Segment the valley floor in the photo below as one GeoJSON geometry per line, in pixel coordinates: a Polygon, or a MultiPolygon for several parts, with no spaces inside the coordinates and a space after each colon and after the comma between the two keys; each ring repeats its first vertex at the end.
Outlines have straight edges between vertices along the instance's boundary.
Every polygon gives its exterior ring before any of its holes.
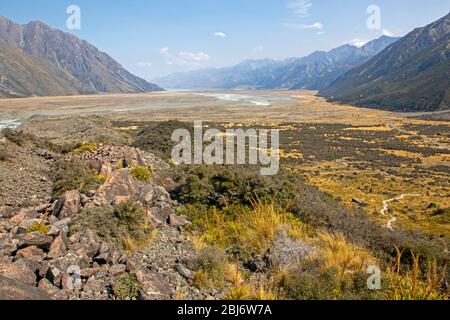
{"type": "MultiPolygon", "coordinates": [[[[280,130],[281,167],[290,177],[303,179],[306,183],[331,196],[332,200],[350,210],[367,213],[371,222],[381,226],[382,231],[393,237],[404,230],[423,233],[432,243],[450,238],[450,121],[424,120],[427,116],[446,118],[441,113],[408,115],[328,103],[311,92],[262,91],[258,92],[209,93],[201,92],[179,92],[127,95],[104,95],[16,99],[0,99],[0,123],[16,124],[23,123],[21,134],[13,134],[0,142],[6,146],[4,160],[0,159],[0,208],[19,207],[29,198],[34,202],[50,204],[55,199],[53,163],[47,151],[51,149],[63,163],[81,156],[83,161],[111,156],[108,148],[99,146],[117,146],[122,153],[130,145],[167,160],[172,124],[164,121],[181,120],[189,127],[194,120],[203,120],[208,127],[225,128],[259,128],[280,130]]],[[[233,280],[217,279],[213,281],[234,283],[230,290],[216,290],[217,284],[212,285],[203,268],[194,275],[183,269],[173,272],[174,268],[185,265],[182,259],[192,258],[194,249],[205,248],[209,260],[209,246],[226,249],[242,242],[224,234],[226,228],[232,231],[252,224],[253,219],[273,219],[275,225],[289,224],[288,235],[276,240],[274,226],[261,224],[253,230],[244,229],[249,243],[261,232],[269,232],[267,247],[292,241],[291,236],[295,234],[294,246],[303,256],[314,248],[333,259],[343,248],[356,252],[342,235],[360,234],[363,230],[346,229],[335,221],[337,238],[326,234],[312,222],[305,227],[289,214],[264,207],[256,207],[248,212],[248,202],[244,207],[244,216],[231,222],[220,218],[217,214],[227,214],[226,208],[218,212],[195,208],[191,213],[188,201],[185,214],[194,222],[188,241],[178,232],[165,225],[163,229],[173,238],[163,240],[160,251],[157,235],[155,252],[150,248],[139,257],[140,261],[153,260],[174,243],[174,254],[168,257],[167,264],[152,266],[151,272],[163,272],[171,287],[168,294],[174,297],[181,286],[187,298],[240,298],[242,278],[247,277],[242,268],[227,260],[228,273],[233,280]],[[192,281],[209,289],[198,291],[193,289],[192,281]]],[[[360,272],[359,268],[378,255],[374,243],[369,244],[370,254],[363,250],[351,272],[360,272]]],[[[90,183],[108,184],[111,173],[88,176],[90,183]]],[[[250,277],[252,282],[258,283],[257,274],[266,266],[259,255],[250,263],[256,263],[258,272],[250,277]]],[[[115,157],[105,162],[112,168],[112,176],[123,170],[115,157]]],[[[95,197],[85,200],[87,210],[91,203],[98,205],[95,197]]],[[[278,281],[279,274],[267,276],[266,281],[278,281]]],[[[448,258],[448,249],[433,252],[448,258]]],[[[152,206],[162,205],[157,198],[152,198],[152,206]]],[[[185,196],[203,199],[192,191],[185,196]]],[[[336,297],[345,297],[343,293],[335,291],[336,297]]],[[[342,275],[346,272],[346,261],[341,261],[344,265],[342,275]]],[[[46,222],[47,214],[38,217],[46,222]]],[[[159,184],[169,188],[162,179],[159,184]]],[[[159,167],[161,162],[154,162],[154,166],[159,167]]],[[[10,236],[13,228],[4,234],[10,236]]],[[[224,263],[220,255],[218,264],[224,263]]],[[[273,293],[266,292],[268,298],[273,293]]],[[[204,179],[202,172],[197,174],[204,179]]]]}

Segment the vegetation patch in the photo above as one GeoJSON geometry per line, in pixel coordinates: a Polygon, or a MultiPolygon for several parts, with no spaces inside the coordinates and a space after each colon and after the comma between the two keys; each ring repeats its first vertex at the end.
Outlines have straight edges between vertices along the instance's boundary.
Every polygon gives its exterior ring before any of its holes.
{"type": "Polygon", "coordinates": [[[115,206],[105,206],[91,207],[84,210],[77,216],[71,232],[75,233],[84,229],[90,229],[94,230],[106,241],[120,245],[123,249],[132,251],[148,243],[152,239],[154,229],[148,224],[144,208],[134,200],[130,199],[115,206]]]}
{"type": "Polygon", "coordinates": [[[140,288],[139,283],[135,274],[131,273],[125,273],[113,279],[112,290],[115,298],[121,300],[132,300],[138,298],[140,288]]]}
{"type": "Polygon", "coordinates": [[[138,166],[131,169],[131,174],[137,179],[143,182],[147,182],[146,183],[150,182],[152,178],[152,174],[150,170],[147,168],[142,166],[138,166]]]}
{"type": "Polygon", "coordinates": [[[53,187],[53,194],[55,198],[60,197],[64,192],[72,190],[86,191],[95,189],[105,182],[105,177],[97,175],[100,169],[99,163],[92,161],[84,161],[76,159],[73,159],[69,161],[62,160],[55,162],[54,166],[53,175],[54,186],[53,187]]]}

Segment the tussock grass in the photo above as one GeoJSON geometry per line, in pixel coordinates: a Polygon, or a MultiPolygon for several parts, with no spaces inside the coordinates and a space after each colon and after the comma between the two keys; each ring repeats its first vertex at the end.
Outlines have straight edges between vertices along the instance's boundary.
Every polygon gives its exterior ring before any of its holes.
{"type": "Polygon", "coordinates": [[[404,270],[406,266],[401,263],[402,258],[404,251],[396,247],[397,255],[397,260],[395,265],[388,269],[388,274],[390,289],[386,298],[390,300],[446,300],[448,297],[443,290],[443,285],[445,282],[446,267],[442,268],[438,268],[436,261],[428,263],[427,271],[423,273],[420,266],[420,256],[411,252],[413,261],[410,270],[404,270]]]}
{"type": "Polygon", "coordinates": [[[306,233],[304,225],[291,214],[282,209],[278,209],[272,204],[267,205],[255,200],[252,208],[240,206],[233,206],[223,209],[211,208],[207,209],[199,207],[186,207],[181,213],[186,215],[192,219],[194,229],[199,232],[197,236],[200,242],[203,242],[209,245],[216,245],[224,248],[233,247],[238,247],[244,253],[248,254],[253,253],[262,254],[271,246],[272,242],[281,229],[287,228],[288,234],[298,239],[302,239],[306,237],[306,233]]]}

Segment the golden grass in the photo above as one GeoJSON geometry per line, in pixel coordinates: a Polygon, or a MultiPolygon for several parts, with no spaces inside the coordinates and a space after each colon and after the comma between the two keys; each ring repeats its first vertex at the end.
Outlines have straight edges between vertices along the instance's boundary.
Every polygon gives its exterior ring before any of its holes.
{"type": "Polygon", "coordinates": [[[405,271],[402,270],[401,259],[404,253],[397,248],[397,261],[395,265],[388,270],[387,275],[390,285],[390,289],[386,298],[389,300],[447,300],[448,296],[441,290],[443,284],[445,280],[446,268],[438,269],[436,261],[429,263],[426,273],[422,274],[420,270],[420,256],[411,252],[413,261],[411,270],[405,271]]]}
{"type": "Polygon", "coordinates": [[[211,212],[207,213],[197,222],[203,231],[201,235],[197,236],[199,241],[211,245],[217,245],[224,248],[232,246],[238,246],[245,250],[262,253],[270,247],[271,243],[274,238],[282,228],[286,227],[289,235],[295,238],[300,239],[306,237],[306,229],[305,225],[295,218],[292,214],[280,209],[275,208],[274,205],[266,205],[255,201],[253,205],[253,209],[246,213],[239,214],[236,218],[230,221],[225,219],[221,212],[215,209],[211,212]]]}

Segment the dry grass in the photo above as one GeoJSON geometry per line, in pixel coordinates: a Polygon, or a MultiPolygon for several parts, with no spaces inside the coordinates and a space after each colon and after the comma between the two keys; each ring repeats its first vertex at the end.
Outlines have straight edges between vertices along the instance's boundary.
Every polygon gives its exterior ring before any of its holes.
{"type": "Polygon", "coordinates": [[[199,241],[211,245],[217,245],[224,248],[232,246],[237,246],[247,252],[251,252],[262,253],[270,247],[273,240],[280,230],[287,227],[288,234],[292,237],[298,239],[302,239],[306,237],[306,230],[304,225],[291,214],[281,209],[274,208],[274,205],[268,205],[255,201],[252,210],[239,214],[232,220],[226,219],[219,209],[214,209],[205,213],[199,220],[194,222],[203,232],[197,236],[199,241]]]}
{"type": "Polygon", "coordinates": [[[447,300],[448,296],[441,290],[445,281],[446,267],[439,269],[435,261],[429,264],[426,273],[422,274],[420,266],[420,256],[411,252],[413,262],[410,270],[403,270],[405,266],[402,266],[401,261],[404,252],[396,248],[397,252],[397,260],[395,265],[389,269],[387,273],[390,285],[389,293],[386,298],[390,300],[447,300]]]}

